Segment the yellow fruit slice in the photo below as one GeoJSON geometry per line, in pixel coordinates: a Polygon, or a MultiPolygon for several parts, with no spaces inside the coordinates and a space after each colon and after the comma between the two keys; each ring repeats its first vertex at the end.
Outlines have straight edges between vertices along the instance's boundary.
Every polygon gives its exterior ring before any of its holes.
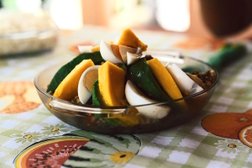
{"type": "Polygon", "coordinates": [[[90,59],[86,60],[83,60],[82,62],[75,66],[75,67],[63,80],[56,89],[53,95],[55,97],[66,100],[70,100],[77,96],[77,92],[78,84],[80,78],[83,72],[89,67],[94,66],[94,64],[92,60],[90,59]]]}
{"type": "Polygon", "coordinates": [[[248,126],[242,129],[239,133],[239,138],[241,142],[251,148],[252,148],[252,125],[251,125],[249,126],[248,126]]]}
{"type": "Polygon", "coordinates": [[[139,48],[137,47],[141,48],[142,51],[145,51],[147,49],[147,45],[145,44],[140,40],[138,38],[132,31],[132,30],[128,28],[129,29],[125,29],[122,33],[118,42],[118,45],[123,45],[134,48],[139,48]]]}
{"type": "Polygon", "coordinates": [[[99,88],[101,96],[105,105],[110,106],[121,106],[126,105],[125,97],[124,94],[125,82],[125,78],[126,74],[124,70],[116,65],[108,61],[107,61],[103,64],[102,64],[98,70],[98,74],[99,88]]]}
{"type": "Polygon", "coordinates": [[[154,75],[164,90],[171,98],[175,100],[178,99],[182,98],[182,95],[179,89],[179,88],[173,78],[169,72],[162,64],[157,58],[153,58],[153,59],[147,61],[147,62],[151,69],[154,75]]]}

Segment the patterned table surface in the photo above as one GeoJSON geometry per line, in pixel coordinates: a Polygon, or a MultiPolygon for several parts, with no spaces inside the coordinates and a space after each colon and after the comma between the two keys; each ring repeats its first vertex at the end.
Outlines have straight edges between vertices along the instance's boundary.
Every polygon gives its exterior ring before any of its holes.
{"type": "MultiPolygon", "coordinates": [[[[37,95],[33,84],[33,80],[36,74],[45,68],[61,60],[70,60],[74,56],[69,50],[70,45],[81,41],[97,43],[101,40],[110,40],[119,35],[120,31],[113,31],[103,28],[87,26],[81,30],[68,35],[60,36],[57,47],[52,51],[36,55],[12,57],[0,59],[0,144],[0,167],[3,168],[19,166],[24,167],[38,167],[44,165],[48,165],[52,167],[71,167],[72,164],[78,167],[123,167],[128,168],[161,167],[189,167],[227,168],[230,167],[251,167],[252,161],[252,155],[250,147],[246,146],[238,139],[225,138],[220,136],[213,135],[202,128],[201,123],[201,119],[208,114],[226,112],[231,112],[245,114],[244,112],[252,108],[252,55],[251,53],[222,70],[219,84],[213,96],[210,101],[199,116],[192,121],[180,126],[164,131],[146,134],[107,136],[79,130],[64,123],[51,114],[41,103],[37,95]]],[[[199,38],[191,38],[181,35],[144,31],[136,31],[141,40],[149,45],[150,49],[164,50],[171,49],[180,50],[185,54],[205,60],[223,42],[217,41],[211,41],[199,38]]]]}

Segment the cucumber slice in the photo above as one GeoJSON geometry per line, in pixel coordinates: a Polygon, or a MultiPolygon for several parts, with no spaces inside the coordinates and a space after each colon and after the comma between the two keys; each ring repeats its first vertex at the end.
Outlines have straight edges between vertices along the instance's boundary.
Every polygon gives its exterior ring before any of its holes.
{"type": "Polygon", "coordinates": [[[246,55],[247,51],[246,46],[243,44],[235,44],[229,43],[225,45],[218,51],[209,58],[208,63],[209,64],[219,71],[220,71],[223,66],[225,66],[230,63],[233,62],[238,59],[246,55]]]}
{"type": "Polygon", "coordinates": [[[98,80],[94,83],[94,85],[92,91],[92,105],[94,106],[101,107],[102,105],[102,101],[101,100],[99,91],[98,80]]]}
{"type": "Polygon", "coordinates": [[[154,76],[151,70],[151,69],[147,63],[145,58],[143,58],[130,65],[127,72],[128,77],[144,94],[152,99],[160,101],[168,101],[172,99],[165,93],[165,92],[161,87],[154,76]]]}
{"type": "Polygon", "coordinates": [[[47,91],[48,93],[49,91],[52,95],[58,86],[67,75],[73,70],[75,66],[79,64],[82,60],[87,59],[91,59],[96,65],[99,64],[104,61],[101,56],[100,52],[95,52],[91,53],[83,53],[76,57],[66,64],[61,67],[56,73],[48,86],[47,91]]]}

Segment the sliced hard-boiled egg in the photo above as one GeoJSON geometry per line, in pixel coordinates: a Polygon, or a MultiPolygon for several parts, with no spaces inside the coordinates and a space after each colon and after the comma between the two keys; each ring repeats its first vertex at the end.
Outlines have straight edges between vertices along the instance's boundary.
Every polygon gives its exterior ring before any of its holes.
{"type": "Polygon", "coordinates": [[[93,46],[91,45],[78,45],[77,47],[79,51],[79,53],[94,52],[101,50],[100,49],[98,45],[93,46]]]}
{"type": "Polygon", "coordinates": [[[92,52],[92,50],[93,46],[89,45],[85,45],[84,47],[84,45],[81,45],[77,46],[77,47],[79,51],[79,53],[92,52]]]}
{"type": "Polygon", "coordinates": [[[169,111],[170,113],[170,109],[168,106],[160,105],[151,105],[145,106],[143,105],[149,104],[153,103],[157,103],[157,102],[146,97],[142,94],[140,92],[129,79],[126,83],[125,90],[125,95],[127,100],[130,105],[142,105],[144,106],[142,106],[136,107],[139,112],[140,113],[145,116],[151,118],[155,119],[159,119],[163,118],[168,115],[169,111]]]}
{"type": "Polygon", "coordinates": [[[136,54],[131,53],[127,52],[127,65],[129,65],[133,63],[139,59],[139,56],[136,54]]]}
{"type": "Polygon", "coordinates": [[[100,44],[100,50],[101,56],[102,56],[104,60],[109,61],[113,63],[122,63],[122,59],[121,59],[119,51],[119,47],[116,45],[111,44],[103,41],[101,41],[100,44]]]}
{"type": "Polygon", "coordinates": [[[183,94],[188,95],[193,94],[199,92],[203,90],[203,88],[191,79],[178,65],[174,64],[168,64],[166,67],[170,73],[171,73],[177,84],[183,94]]]}
{"type": "Polygon", "coordinates": [[[136,53],[137,51],[137,49],[135,48],[130,47],[123,45],[119,45],[119,52],[124,63],[127,63],[127,53],[136,53]]]}
{"type": "Polygon", "coordinates": [[[95,65],[88,68],[83,72],[80,78],[78,85],[78,96],[81,103],[84,104],[88,101],[91,96],[92,92],[92,89],[95,82],[98,78],[98,68],[100,67],[99,65],[95,65]]]}

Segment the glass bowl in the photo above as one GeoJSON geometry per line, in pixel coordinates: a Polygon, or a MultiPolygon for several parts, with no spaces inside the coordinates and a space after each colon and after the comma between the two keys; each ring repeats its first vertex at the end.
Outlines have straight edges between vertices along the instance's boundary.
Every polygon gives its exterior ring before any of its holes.
{"type": "Polygon", "coordinates": [[[171,55],[168,53],[163,53],[161,54],[155,54],[155,57],[159,59],[162,63],[166,64],[167,62],[176,64],[187,71],[196,71],[202,73],[204,73],[210,70],[215,74],[212,85],[202,91],[182,98],[177,100],[134,106],[104,108],[100,108],[84,105],[80,105],[56,98],[46,92],[47,86],[56,72],[63,64],[59,64],[48,68],[38,74],[33,82],[43,103],[49,111],[61,120],[80,129],[108,134],[137,133],[146,133],[166,129],[189,121],[200,113],[203,107],[207,104],[215,89],[218,81],[218,72],[210,66],[208,64],[196,59],[179,55],[171,55]],[[167,115],[159,116],[152,115],[152,117],[144,114],[158,112],[161,106],[161,109],[167,108],[167,115]],[[175,108],[174,104],[179,107],[180,108],[175,108]]]}

